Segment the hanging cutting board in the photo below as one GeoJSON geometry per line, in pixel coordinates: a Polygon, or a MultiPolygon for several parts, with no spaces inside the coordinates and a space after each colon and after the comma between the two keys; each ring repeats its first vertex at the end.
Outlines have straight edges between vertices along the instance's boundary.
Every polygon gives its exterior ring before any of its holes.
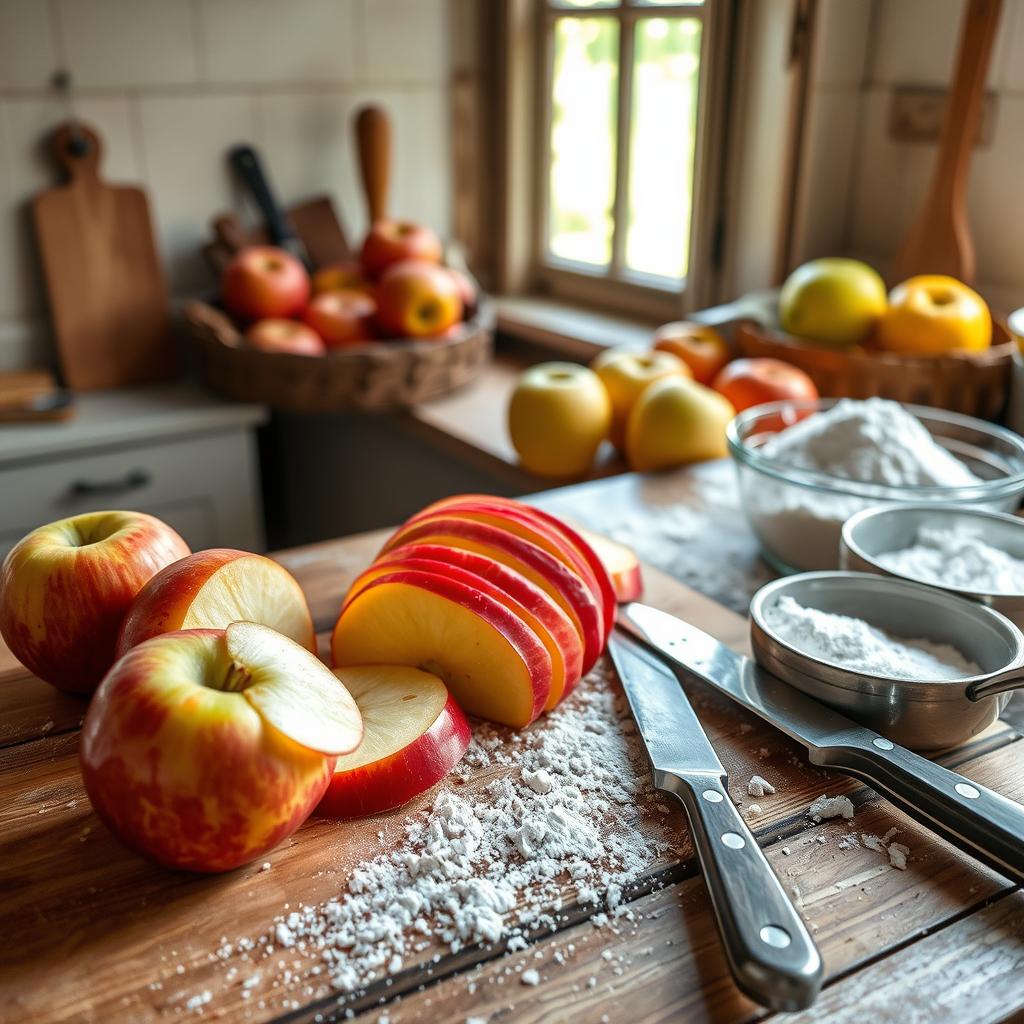
{"type": "Polygon", "coordinates": [[[64,124],[52,136],[52,151],[67,177],[67,183],[39,194],[33,202],[33,214],[64,380],[74,390],[90,390],[128,386],[167,378],[175,370],[166,289],[156,252],[147,198],[140,188],[108,185],[99,176],[103,145],[95,131],[79,124],[64,124]]]}

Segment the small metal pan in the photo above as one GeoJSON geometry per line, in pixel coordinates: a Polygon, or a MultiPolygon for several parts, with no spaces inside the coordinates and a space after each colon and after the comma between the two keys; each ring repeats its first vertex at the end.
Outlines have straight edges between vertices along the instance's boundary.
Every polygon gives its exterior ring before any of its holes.
{"type": "Polygon", "coordinates": [[[783,578],[760,588],[750,606],[753,655],[762,667],[804,692],[904,746],[923,752],[960,745],[996,721],[1009,698],[1009,691],[1024,687],[1024,635],[1008,618],[990,608],[918,583],[861,573],[837,571],[806,573],[783,578]],[[790,596],[804,607],[859,618],[896,636],[950,644],[983,669],[979,675],[957,680],[897,679],[868,674],[824,661],[797,649],[776,635],[765,617],[782,596],[790,596]]]}

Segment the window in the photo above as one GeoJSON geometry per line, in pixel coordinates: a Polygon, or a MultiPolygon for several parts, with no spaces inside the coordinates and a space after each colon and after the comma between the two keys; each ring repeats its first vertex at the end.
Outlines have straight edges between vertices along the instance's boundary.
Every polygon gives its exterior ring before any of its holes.
{"type": "Polygon", "coordinates": [[[681,2],[654,0],[540,0],[540,30],[543,34],[538,175],[537,275],[549,291],[571,298],[590,299],[637,312],[668,316],[678,313],[692,281],[694,241],[708,226],[696,223],[701,180],[707,180],[709,56],[714,10],[723,0],[681,2]]]}

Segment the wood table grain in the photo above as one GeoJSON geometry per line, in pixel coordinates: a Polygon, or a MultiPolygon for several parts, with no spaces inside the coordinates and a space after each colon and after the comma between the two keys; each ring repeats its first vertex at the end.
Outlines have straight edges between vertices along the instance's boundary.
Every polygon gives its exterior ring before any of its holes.
{"type": "MultiPolygon", "coordinates": [[[[341,824],[314,817],[261,864],[212,878],[164,871],[121,848],[92,813],[77,768],[78,731],[85,706],[31,677],[0,650],[0,922],[0,1021],[144,1022],[197,1019],[293,1022],[342,1018],[393,1024],[480,1021],[568,1022],[753,1021],[770,1016],[739,993],[729,976],[681,813],[666,818],[679,843],[649,865],[625,894],[626,913],[598,927],[601,906],[578,906],[568,885],[555,930],[533,935],[526,949],[474,945],[455,954],[433,943],[394,975],[345,1000],[308,972],[314,955],[293,950],[260,959],[260,984],[248,990],[223,960],[226,937],[264,934],[288,907],[320,904],[343,894],[350,869],[399,840],[406,815],[431,806],[435,793],[424,794],[405,809],[362,822],[341,824]],[[526,969],[538,971],[538,986],[520,983],[526,969]]],[[[732,793],[747,803],[744,786],[754,772],[773,778],[779,790],[747,818],[767,856],[806,918],[825,959],[827,982],[817,1006],[796,1018],[802,1021],[995,1022],[1024,1015],[1024,896],[1019,887],[935,838],[862,784],[809,766],[802,751],[778,732],[697,683],[686,687],[730,776],[732,793]],[[881,835],[895,827],[912,854],[905,871],[895,870],[875,851],[838,843],[850,829],[881,835]],[[805,812],[812,799],[824,791],[849,794],[857,809],[853,822],[812,824],[805,812]]],[[[746,600],[768,576],[735,503],[728,466],[714,464],[658,477],[624,476],[546,493],[537,503],[621,539],[632,539],[647,561],[647,597],[742,650],[747,644],[746,600]]],[[[343,592],[387,534],[373,533],[279,553],[306,590],[321,639],[332,626],[343,592]]],[[[942,760],[1012,798],[1024,799],[1024,747],[1015,728],[1003,721],[942,760]]],[[[603,660],[589,685],[618,685],[603,660]]]]}

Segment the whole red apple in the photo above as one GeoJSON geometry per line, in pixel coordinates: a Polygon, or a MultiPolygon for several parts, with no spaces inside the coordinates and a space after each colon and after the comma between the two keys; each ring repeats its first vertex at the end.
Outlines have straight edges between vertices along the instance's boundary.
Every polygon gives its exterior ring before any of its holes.
{"type": "Polygon", "coordinates": [[[302,310],[309,298],[311,285],[307,272],[298,260],[285,250],[270,246],[255,246],[242,249],[224,271],[221,282],[222,299],[226,308],[241,319],[252,321],[268,318],[290,317],[302,310]]]}
{"type": "Polygon", "coordinates": [[[816,400],[819,396],[817,388],[808,374],[800,368],[778,359],[765,357],[737,359],[725,366],[714,379],[713,388],[730,401],[737,413],[764,403],[786,400],[816,400]]]}
{"type": "Polygon", "coordinates": [[[31,532],[10,551],[0,568],[0,634],[16,657],[33,673],[66,693],[91,694],[115,660],[115,648],[121,624],[134,598],[149,580],[164,567],[190,554],[190,548],[172,528],[153,516],[137,512],[109,511],[84,514],[52,523],[31,532]]]}
{"type": "Polygon", "coordinates": [[[116,663],[99,687],[86,714],[81,736],[80,758],[85,789],[96,812],[124,844],[170,868],[209,872],[229,870],[266,853],[298,828],[320,800],[332,778],[337,755],[349,753],[360,744],[363,729],[358,708],[344,686],[312,653],[266,626],[236,621],[223,630],[201,629],[167,633],[134,647],[116,663]]]}
{"type": "Polygon", "coordinates": [[[326,350],[324,343],[318,333],[311,327],[291,319],[277,318],[259,320],[246,331],[245,340],[249,346],[262,351],[303,355],[323,355],[326,350]]]}
{"type": "Polygon", "coordinates": [[[361,263],[365,274],[374,281],[389,267],[402,261],[414,259],[429,263],[438,264],[442,258],[442,245],[436,234],[429,228],[410,221],[384,219],[373,224],[365,239],[361,254],[361,263]]]}
{"type": "Polygon", "coordinates": [[[361,291],[347,289],[325,292],[314,297],[303,313],[304,322],[314,330],[327,348],[332,349],[366,342],[373,339],[372,323],[377,307],[373,298],[361,291]]]}
{"type": "Polygon", "coordinates": [[[361,291],[371,294],[373,285],[365,278],[360,263],[353,260],[330,265],[319,269],[312,276],[312,289],[314,296],[328,291],[351,290],[361,291]]]}
{"type": "Polygon", "coordinates": [[[386,333],[395,337],[423,337],[440,336],[462,318],[462,303],[456,281],[446,268],[420,261],[409,260],[390,267],[385,273],[379,284],[377,322],[386,333]]]}

